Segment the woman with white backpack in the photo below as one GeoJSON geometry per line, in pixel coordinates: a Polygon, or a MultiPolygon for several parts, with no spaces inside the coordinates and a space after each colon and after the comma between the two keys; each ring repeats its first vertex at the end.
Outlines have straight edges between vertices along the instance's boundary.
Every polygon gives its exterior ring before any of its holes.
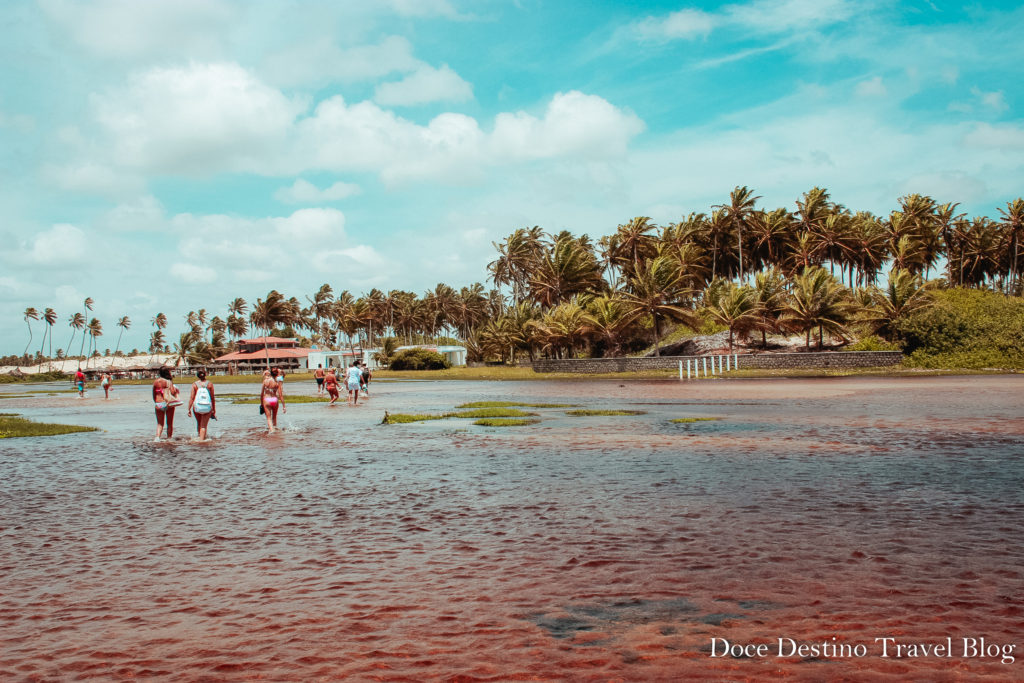
{"type": "Polygon", "coordinates": [[[206,380],[206,371],[201,369],[196,372],[197,381],[193,383],[188,409],[189,416],[195,415],[199,441],[206,441],[208,424],[211,417],[216,420],[215,398],[213,384],[206,380]]]}

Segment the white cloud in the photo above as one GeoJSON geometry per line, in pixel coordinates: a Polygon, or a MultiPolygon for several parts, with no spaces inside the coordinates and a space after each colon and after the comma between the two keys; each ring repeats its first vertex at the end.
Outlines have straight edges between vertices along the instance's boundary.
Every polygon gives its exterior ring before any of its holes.
{"type": "Polygon", "coordinates": [[[85,160],[59,165],[51,165],[43,167],[43,176],[55,184],[58,189],[87,194],[93,194],[105,197],[118,198],[135,195],[143,191],[145,182],[137,175],[114,167],[106,163],[85,160]]]}
{"type": "Polygon", "coordinates": [[[967,146],[985,149],[1006,150],[1024,150],[1024,128],[1011,124],[994,125],[986,123],[980,123],[964,137],[964,142],[967,146]]]}
{"type": "Polygon", "coordinates": [[[883,96],[887,94],[887,89],[884,84],[881,76],[877,76],[861,82],[857,84],[855,91],[858,96],[867,97],[883,96]]]}
{"type": "Polygon", "coordinates": [[[648,17],[636,23],[633,28],[633,32],[639,39],[658,40],[691,39],[707,36],[713,29],[717,22],[716,16],[700,10],[690,9],[684,9],[671,13],[663,18],[648,17]]]}
{"type": "Polygon", "coordinates": [[[377,86],[373,99],[381,105],[390,106],[403,106],[418,105],[434,102],[460,102],[472,99],[473,95],[471,86],[445,63],[438,69],[425,65],[400,81],[384,83],[377,86]]]}
{"type": "Polygon", "coordinates": [[[40,0],[39,5],[50,18],[68,31],[73,40],[91,52],[105,57],[136,58],[162,54],[177,55],[185,54],[214,56],[220,52],[222,36],[236,18],[236,10],[222,0],[148,0],[141,2],[134,0],[40,0]]]}
{"type": "Polygon", "coordinates": [[[109,134],[116,162],[124,166],[175,173],[206,174],[224,170],[259,171],[265,167],[267,155],[277,151],[304,105],[287,99],[280,91],[266,86],[235,63],[193,64],[186,67],[154,68],[132,76],[126,89],[93,96],[97,119],[109,134]]]}
{"type": "Polygon", "coordinates": [[[425,65],[413,56],[411,44],[405,37],[389,36],[377,44],[341,48],[333,37],[322,36],[311,40],[300,41],[267,57],[260,70],[271,83],[284,87],[321,87],[333,82],[349,83],[376,79],[395,73],[408,73],[425,65]]]}
{"type": "Polygon", "coordinates": [[[192,284],[207,284],[216,280],[217,276],[216,271],[212,268],[191,263],[185,263],[177,262],[172,265],[169,270],[171,276],[192,284]]]}
{"type": "MultiPolygon", "coordinates": [[[[754,0],[744,4],[729,5],[724,8],[730,24],[739,27],[763,33],[777,33],[846,21],[858,8],[857,4],[848,0],[754,0]]],[[[859,6],[862,10],[868,3],[861,3],[859,6]]]]}
{"type": "Polygon", "coordinates": [[[20,133],[28,133],[35,129],[35,119],[30,116],[21,114],[11,115],[0,112],[0,128],[9,128],[20,133]]]}
{"type": "Polygon", "coordinates": [[[804,30],[848,20],[856,11],[864,10],[865,4],[858,5],[848,0],[753,0],[747,3],[726,5],[717,12],[707,12],[696,9],[687,8],[659,17],[648,17],[633,24],[630,31],[637,38],[643,40],[689,40],[707,36],[717,29],[731,29],[748,33],[775,34],[804,30]]]}
{"type": "MultiPolygon", "coordinates": [[[[222,172],[248,172],[266,175],[297,174],[306,171],[374,171],[387,183],[424,178],[447,182],[475,181],[481,169],[536,159],[566,157],[586,160],[622,157],[631,138],[645,128],[643,122],[633,113],[619,109],[603,98],[574,91],[554,95],[541,119],[524,111],[497,115],[492,134],[486,134],[475,118],[451,112],[440,114],[423,127],[371,102],[348,103],[339,95],[320,102],[310,116],[299,117],[304,105],[290,100],[235,64],[192,64],[186,67],[155,68],[132,77],[126,88],[96,96],[93,102],[116,168],[160,174],[207,176],[222,172]]],[[[59,171],[74,180],[93,176],[70,166],[59,171]]],[[[81,169],[110,169],[94,160],[81,169]]],[[[293,185],[293,197],[311,188],[293,185]]],[[[98,154],[104,145],[81,146],[98,154]]],[[[337,185],[329,194],[342,194],[347,187],[337,185]]],[[[118,174],[109,171],[111,185],[118,174]]]]}
{"type": "Polygon", "coordinates": [[[983,106],[991,109],[999,113],[1006,111],[1009,107],[1006,102],[1003,91],[985,92],[976,87],[972,87],[971,92],[980,102],[983,106]]]}
{"type": "Polygon", "coordinates": [[[35,236],[23,257],[26,261],[41,266],[50,266],[70,265],[86,266],[91,250],[89,240],[84,232],[73,224],[55,224],[51,229],[39,233],[35,236]]]}
{"type": "Polygon", "coordinates": [[[274,198],[281,202],[293,204],[300,203],[314,203],[338,201],[361,193],[360,185],[339,181],[322,190],[306,180],[299,178],[290,186],[278,189],[274,194],[274,198]]]}
{"type": "Polygon", "coordinates": [[[145,195],[128,202],[119,204],[99,217],[96,222],[97,227],[116,231],[131,232],[150,232],[162,229],[165,221],[165,214],[163,205],[153,195],[145,195]]]}
{"type": "Polygon", "coordinates": [[[549,104],[542,120],[524,112],[498,115],[490,145],[498,158],[528,159],[549,158],[566,156],[593,159],[622,157],[631,138],[644,130],[644,123],[634,114],[619,109],[602,98],[577,91],[556,94],[549,104]]]}

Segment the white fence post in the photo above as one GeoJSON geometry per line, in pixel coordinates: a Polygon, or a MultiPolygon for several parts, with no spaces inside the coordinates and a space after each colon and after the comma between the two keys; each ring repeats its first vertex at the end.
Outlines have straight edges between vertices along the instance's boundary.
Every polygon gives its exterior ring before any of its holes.
{"type": "Polygon", "coordinates": [[[682,374],[683,374],[682,366],[682,362],[681,359],[678,363],[678,373],[679,379],[681,382],[683,378],[682,374]]]}
{"type": "Polygon", "coordinates": [[[738,354],[734,354],[734,359],[733,366],[734,364],[734,369],[738,370],[739,369],[738,364],[738,354]]]}
{"type": "Polygon", "coordinates": [[[706,378],[708,374],[707,369],[707,358],[706,356],[702,358],[703,364],[702,362],[703,366],[704,377],[706,378]]]}

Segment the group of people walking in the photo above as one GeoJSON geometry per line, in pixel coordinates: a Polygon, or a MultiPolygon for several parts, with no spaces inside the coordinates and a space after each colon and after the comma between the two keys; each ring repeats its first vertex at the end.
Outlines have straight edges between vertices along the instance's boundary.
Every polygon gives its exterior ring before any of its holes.
{"type": "Polygon", "coordinates": [[[369,396],[368,388],[372,374],[368,366],[360,360],[355,360],[344,373],[343,382],[338,380],[340,379],[332,366],[325,370],[320,364],[314,372],[314,377],[317,383],[318,395],[322,396],[325,391],[331,399],[328,405],[333,406],[340,398],[339,385],[343,383],[348,393],[348,402],[354,405],[358,405],[359,393],[363,393],[365,397],[369,396]]]}
{"type": "MultiPolygon", "coordinates": [[[[152,384],[152,395],[155,407],[157,426],[155,440],[161,440],[166,426],[167,439],[173,438],[173,424],[175,409],[185,404],[180,398],[180,390],[175,385],[169,368],[161,368],[157,379],[152,384]]],[[[196,418],[198,441],[206,441],[209,421],[216,418],[216,401],[213,383],[207,380],[207,372],[201,369],[196,372],[197,379],[192,385],[187,407],[189,416],[196,418]]],[[[277,417],[279,412],[287,412],[283,387],[285,374],[276,367],[264,371],[259,398],[260,412],[266,417],[268,434],[277,431],[277,417]]],[[[344,384],[349,394],[348,399],[352,405],[358,405],[360,390],[367,396],[371,372],[361,361],[355,360],[344,373],[344,384]]],[[[314,374],[318,387],[318,396],[326,391],[331,398],[329,405],[333,406],[339,398],[339,379],[333,368],[324,369],[319,365],[314,374]]],[[[109,389],[109,384],[103,387],[109,389]]]]}

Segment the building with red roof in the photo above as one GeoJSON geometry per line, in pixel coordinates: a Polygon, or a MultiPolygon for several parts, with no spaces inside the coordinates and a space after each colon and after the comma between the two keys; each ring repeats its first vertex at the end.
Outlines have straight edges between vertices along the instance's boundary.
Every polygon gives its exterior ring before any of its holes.
{"type": "Polygon", "coordinates": [[[298,341],[293,338],[259,337],[253,339],[239,340],[238,345],[239,350],[216,358],[216,363],[228,363],[233,372],[242,372],[262,370],[268,365],[287,370],[305,370],[310,349],[300,347],[298,341]]]}

